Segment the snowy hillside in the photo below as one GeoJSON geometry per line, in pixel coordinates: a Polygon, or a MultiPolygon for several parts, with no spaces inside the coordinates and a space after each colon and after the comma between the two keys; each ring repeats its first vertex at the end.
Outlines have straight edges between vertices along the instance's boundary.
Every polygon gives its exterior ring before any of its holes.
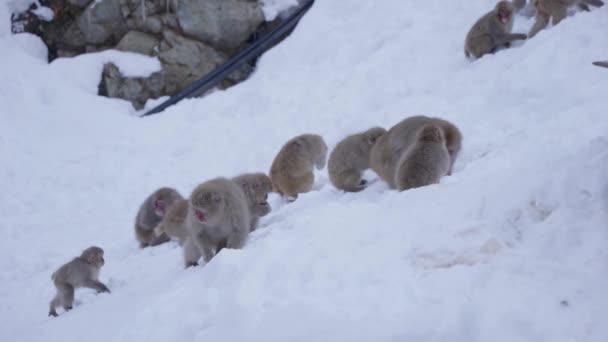
{"type": "MultiPolygon", "coordinates": [[[[85,341],[89,342],[222,341],[608,341],[608,282],[608,70],[590,65],[593,60],[608,59],[608,5],[588,13],[578,13],[521,44],[471,63],[464,58],[463,40],[472,23],[495,4],[491,1],[318,0],[292,35],[262,58],[254,75],[245,83],[201,99],[184,101],[155,116],[139,119],[128,102],[95,96],[103,63],[113,59],[132,72],[146,74],[158,67],[155,60],[122,53],[105,53],[46,63],[45,46],[34,36],[9,34],[11,0],[0,3],[0,192],[0,341],[85,341]],[[315,190],[286,205],[276,194],[271,197],[272,213],[265,217],[243,250],[224,250],[208,265],[184,270],[180,247],[175,243],[140,250],[134,238],[133,221],[140,202],[158,186],[173,185],[185,196],[202,180],[252,171],[267,171],[276,152],[290,138],[305,131],[321,134],[332,148],[345,135],[378,125],[388,127],[411,115],[439,116],[455,123],[464,134],[464,144],[453,173],[439,184],[401,193],[389,190],[371,171],[368,176],[374,183],[362,193],[344,194],[331,186],[325,169],[317,174],[315,190]],[[55,291],[49,276],[54,270],[93,243],[106,249],[106,263],[99,277],[113,292],[97,295],[91,290],[77,290],[75,309],[56,318],[47,317],[48,304],[55,291]]],[[[534,21],[518,15],[514,32],[527,32],[534,21]]]]}

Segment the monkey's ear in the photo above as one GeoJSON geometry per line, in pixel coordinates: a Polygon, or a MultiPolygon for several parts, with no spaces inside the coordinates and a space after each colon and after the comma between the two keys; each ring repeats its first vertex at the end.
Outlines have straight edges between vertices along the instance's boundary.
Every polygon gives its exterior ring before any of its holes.
{"type": "Polygon", "coordinates": [[[375,143],[377,139],[375,136],[368,136],[367,139],[368,139],[368,143],[371,145],[375,144],[375,143]]]}

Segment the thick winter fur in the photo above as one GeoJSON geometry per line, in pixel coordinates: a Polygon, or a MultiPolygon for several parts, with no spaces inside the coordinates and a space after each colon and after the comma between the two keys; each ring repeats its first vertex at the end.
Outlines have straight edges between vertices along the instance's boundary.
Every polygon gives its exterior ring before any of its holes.
{"type": "Polygon", "coordinates": [[[184,245],[184,255],[186,267],[196,265],[201,255],[207,263],[224,247],[237,249],[243,247],[247,241],[250,225],[250,215],[247,200],[243,191],[234,181],[224,178],[217,178],[201,184],[195,188],[190,197],[188,211],[186,217],[186,226],[189,236],[184,245]]]}
{"type": "Polygon", "coordinates": [[[387,132],[384,128],[378,127],[373,127],[364,132],[351,135],[340,141],[332,151],[329,158],[328,165],[328,171],[330,180],[336,188],[349,192],[357,192],[363,190],[367,184],[366,180],[362,179],[362,172],[370,167],[369,163],[371,150],[376,141],[387,132]]]}
{"type": "Polygon", "coordinates": [[[514,7],[512,3],[508,1],[501,1],[496,4],[494,9],[480,18],[473,26],[467,34],[465,42],[465,56],[477,58],[489,53],[494,53],[498,47],[509,47],[512,41],[517,40],[525,40],[528,36],[518,33],[511,33],[514,19],[514,7]]]}
{"type": "Polygon", "coordinates": [[[534,0],[534,5],[537,10],[536,21],[529,33],[530,38],[535,36],[540,31],[546,27],[552,18],[552,25],[556,25],[564,19],[567,15],[568,8],[576,5],[580,9],[586,11],[590,10],[589,5],[600,7],[604,5],[604,2],[600,0],[534,0]]]}
{"type": "Polygon", "coordinates": [[[295,199],[299,193],[304,193],[311,190],[314,182],[313,166],[320,170],[325,167],[328,149],[326,144],[321,136],[314,134],[303,134],[288,141],[281,149],[272,164],[270,172],[270,178],[276,191],[291,199],[295,199]]]}
{"type": "Polygon", "coordinates": [[[188,200],[184,199],[177,199],[169,208],[159,224],[155,227],[155,234],[158,236],[165,234],[177,240],[180,246],[182,246],[188,236],[188,232],[184,225],[188,209],[188,200]]]}
{"type": "Polygon", "coordinates": [[[450,157],[450,163],[447,174],[451,174],[452,167],[457,156],[461,148],[462,136],[457,127],[451,123],[442,119],[423,116],[413,116],[402,121],[391,128],[385,135],[381,136],[372,148],[370,156],[370,167],[392,188],[397,188],[397,184],[395,184],[395,174],[398,163],[405,152],[418,141],[418,132],[426,125],[434,125],[441,129],[445,140],[446,148],[450,157]]]}
{"type": "Polygon", "coordinates": [[[103,256],[104,252],[100,247],[93,246],[84,250],[80,256],[65,264],[52,274],[51,278],[54,284],[57,289],[57,293],[50,303],[49,308],[49,316],[57,316],[56,308],[62,306],[66,311],[71,310],[73,305],[75,288],[84,287],[95,289],[98,292],[110,292],[106,285],[98,281],[98,277],[100,269],[105,263],[103,256]]]}
{"type": "Polygon", "coordinates": [[[136,239],[139,241],[141,249],[148,246],[155,246],[165,242],[169,241],[169,237],[165,234],[158,236],[154,233],[154,228],[159,224],[166,212],[174,202],[183,198],[174,188],[163,187],[157,190],[148,197],[141,205],[136,216],[135,227],[136,239]]]}
{"type": "Polygon", "coordinates": [[[440,178],[449,172],[451,162],[443,132],[439,127],[433,124],[429,124],[422,127],[417,133],[416,141],[409,147],[404,152],[399,159],[396,166],[395,183],[397,189],[401,191],[413,188],[425,186],[439,182],[440,178]]]}
{"type": "Polygon", "coordinates": [[[268,202],[268,194],[273,191],[272,183],[269,177],[263,173],[247,173],[233,178],[232,180],[240,186],[246,196],[250,213],[250,231],[254,230],[258,227],[259,218],[264,216],[271,212],[271,208],[268,202]]]}

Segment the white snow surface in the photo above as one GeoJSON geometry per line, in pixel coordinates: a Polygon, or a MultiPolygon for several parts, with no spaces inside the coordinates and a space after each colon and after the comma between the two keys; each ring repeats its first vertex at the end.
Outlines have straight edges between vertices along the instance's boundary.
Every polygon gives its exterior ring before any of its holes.
{"type": "MultiPolygon", "coordinates": [[[[608,341],[608,283],[608,71],[591,65],[592,60],[606,59],[608,6],[572,16],[528,41],[471,63],[463,57],[463,39],[471,24],[494,4],[484,0],[354,1],[318,0],[289,38],[263,56],[250,80],[201,99],[186,100],[156,116],[138,119],[128,102],[96,96],[101,67],[109,59],[127,61],[134,56],[97,54],[47,63],[43,45],[32,36],[10,36],[8,7],[0,3],[0,104],[0,192],[0,341],[387,341],[608,341]],[[268,170],[274,156],[285,140],[309,131],[323,135],[331,149],[343,136],[377,125],[389,127],[408,116],[421,114],[446,118],[462,130],[465,140],[453,174],[439,184],[399,193],[390,189],[370,171],[366,174],[373,184],[363,192],[348,195],[331,187],[325,170],[317,173],[315,189],[289,205],[276,196],[271,196],[272,213],[265,217],[243,250],[224,250],[208,264],[184,270],[180,249],[175,242],[141,250],[134,239],[133,222],[139,203],[158,186],[171,185],[187,196],[196,184],[213,177],[268,170]],[[47,317],[48,303],[54,294],[50,273],[91,245],[101,245],[107,254],[100,278],[113,293],[96,295],[92,290],[77,289],[75,309],[56,318],[47,317]]],[[[518,15],[515,32],[527,32],[533,20],[518,15]]]]}
{"type": "Polygon", "coordinates": [[[293,8],[299,4],[299,0],[260,0],[262,6],[262,10],[267,21],[271,21],[281,14],[286,13],[289,9],[293,8]]]}

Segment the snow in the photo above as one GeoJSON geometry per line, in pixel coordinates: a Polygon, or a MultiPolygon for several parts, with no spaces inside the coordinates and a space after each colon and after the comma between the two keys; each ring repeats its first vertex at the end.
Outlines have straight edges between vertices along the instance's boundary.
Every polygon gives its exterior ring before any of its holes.
{"type": "Polygon", "coordinates": [[[262,10],[264,14],[266,21],[271,21],[277,18],[276,17],[290,9],[299,4],[299,0],[261,0],[262,6],[262,10]]]}
{"type": "MultiPolygon", "coordinates": [[[[155,69],[150,59],[112,52],[62,59],[46,65],[46,55],[33,36],[10,36],[9,9],[0,4],[2,62],[0,66],[0,156],[0,188],[3,194],[0,207],[0,341],[181,341],[185,340],[268,341],[607,341],[608,288],[608,122],[606,118],[608,73],[590,62],[606,58],[607,35],[603,35],[608,6],[585,13],[577,13],[532,39],[471,63],[464,58],[463,39],[471,24],[492,6],[486,1],[317,1],[290,37],[261,58],[256,73],[244,83],[201,99],[186,100],[153,117],[138,118],[128,102],[96,96],[101,67],[108,61],[125,62],[125,70],[145,75],[155,69]],[[273,209],[242,250],[224,250],[206,266],[183,270],[180,248],[175,243],[139,250],[131,227],[140,202],[157,187],[171,184],[186,196],[196,184],[213,177],[268,170],[275,153],[287,139],[305,132],[320,133],[331,147],[346,135],[377,125],[388,127],[411,115],[440,116],[457,124],[465,138],[453,174],[435,185],[400,193],[390,190],[370,171],[371,186],[361,193],[345,194],[331,187],[325,170],[318,172],[314,190],[288,205],[275,195],[270,198],[273,209]],[[45,316],[54,291],[50,274],[89,245],[100,245],[107,252],[100,278],[113,292],[96,296],[91,290],[78,289],[75,309],[54,319],[45,316]]],[[[515,32],[528,32],[533,19],[518,15],[515,32]]]]}
{"type": "Polygon", "coordinates": [[[54,15],[53,10],[50,8],[45,6],[41,6],[31,11],[43,20],[47,21],[51,21],[53,19],[54,15]]]}

